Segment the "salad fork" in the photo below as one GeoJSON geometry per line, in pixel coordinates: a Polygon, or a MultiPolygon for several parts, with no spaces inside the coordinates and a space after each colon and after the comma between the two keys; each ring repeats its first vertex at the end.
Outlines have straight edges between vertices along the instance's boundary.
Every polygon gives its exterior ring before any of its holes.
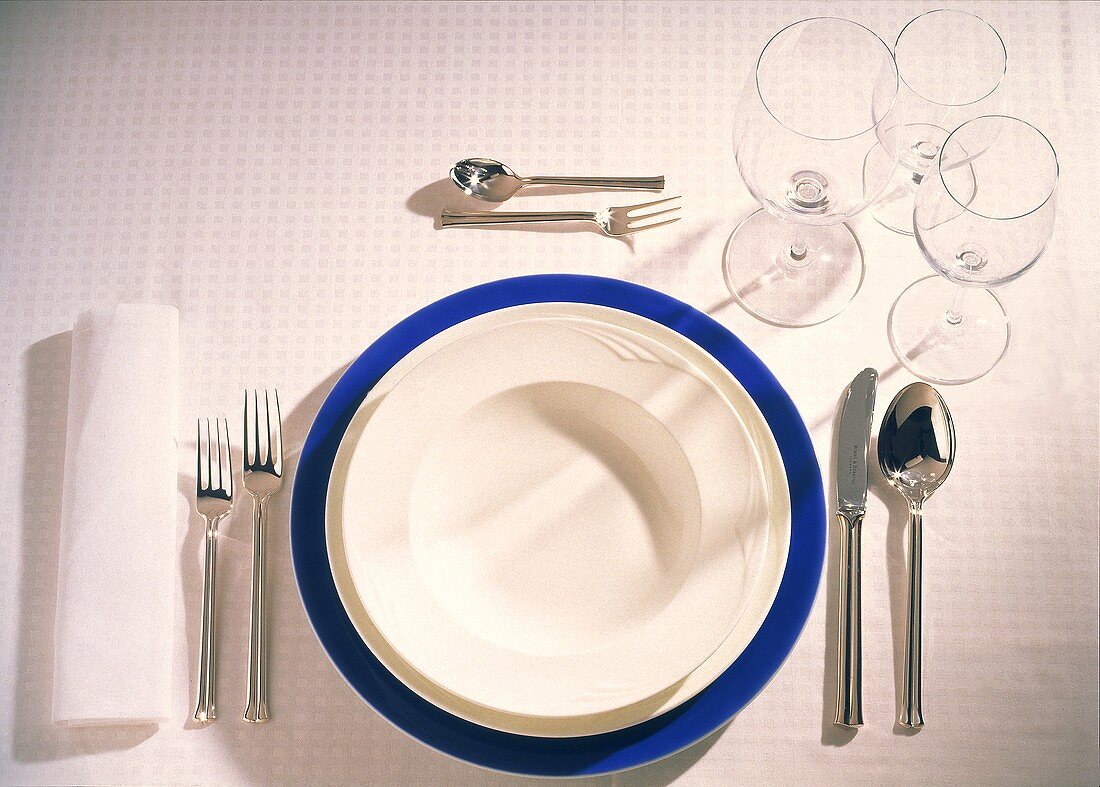
{"type": "Polygon", "coordinates": [[[277,389],[272,398],[266,389],[262,401],[254,389],[250,398],[246,389],[244,407],[243,482],[253,501],[253,549],[247,706],[244,715],[245,722],[260,723],[269,719],[267,693],[266,570],[266,524],[268,498],[281,488],[283,474],[281,420],[277,389]]]}
{"type": "Polygon", "coordinates": [[[673,218],[654,223],[641,224],[647,220],[678,211],[680,206],[672,207],[639,215],[631,215],[638,211],[655,207],[681,198],[677,196],[651,202],[627,206],[611,207],[597,212],[583,211],[534,212],[477,211],[467,212],[453,211],[444,209],[441,213],[441,227],[552,222],[571,222],[582,221],[593,222],[608,236],[617,237],[663,226],[679,221],[680,217],[673,218]]]}
{"type": "Polygon", "coordinates": [[[200,418],[197,423],[196,458],[196,509],[205,521],[205,548],[203,594],[198,683],[198,696],[194,720],[205,724],[216,719],[215,700],[216,662],[215,613],[216,549],[219,522],[231,511],[233,495],[233,480],[232,461],[227,421],[215,419],[216,437],[211,434],[210,418],[205,420],[205,441],[203,433],[203,422],[200,418]]]}

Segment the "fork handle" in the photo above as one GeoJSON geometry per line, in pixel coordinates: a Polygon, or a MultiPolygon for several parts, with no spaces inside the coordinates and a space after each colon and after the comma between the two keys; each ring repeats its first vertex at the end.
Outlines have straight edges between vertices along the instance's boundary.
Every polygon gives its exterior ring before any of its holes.
{"type": "Polygon", "coordinates": [[[265,722],[270,718],[267,697],[268,680],[267,671],[266,590],[266,532],[267,502],[265,497],[254,496],[252,581],[251,588],[250,631],[247,700],[244,721],[254,723],[265,722]]]}
{"type": "Polygon", "coordinates": [[[444,209],[441,213],[441,223],[443,227],[453,226],[488,225],[546,222],[577,221],[594,221],[596,217],[595,213],[579,211],[541,212],[517,212],[483,211],[463,212],[444,209]]]}
{"type": "Polygon", "coordinates": [[[216,717],[215,704],[216,664],[215,613],[215,593],[217,534],[218,519],[207,520],[204,539],[205,543],[203,593],[198,682],[198,697],[193,718],[196,722],[205,723],[213,721],[216,717]]]}
{"type": "Polygon", "coordinates": [[[650,177],[592,177],[552,176],[536,176],[523,178],[525,185],[552,185],[633,190],[660,191],[664,189],[665,181],[664,176],[650,177]]]}

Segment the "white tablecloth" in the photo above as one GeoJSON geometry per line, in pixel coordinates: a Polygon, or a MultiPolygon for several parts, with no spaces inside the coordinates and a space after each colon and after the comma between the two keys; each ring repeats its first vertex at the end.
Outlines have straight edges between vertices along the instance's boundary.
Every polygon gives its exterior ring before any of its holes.
{"type": "MultiPolygon", "coordinates": [[[[373,714],[342,681],[311,632],[291,576],[287,531],[289,484],[275,501],[271,534],[272,722],[259,728],[236,721],[244,703],[250,531],[246,500],[225,527],[220,569],[220,721],[205,729],[190,726],[201,582],[200,527],[190,513],[192,444],[181,440],[174,722],[156,728],[61,730],[49,725],[59,514],[71,324],[82,308],[119,300],[170,303],[181,309],[181,434],[189,435],[193,416],[226,415],[238,425],[242,386],[280,386],[287,447],[294,453],[340,369],[395,320],[448,292],[503,276],[552,271],[600,274],[653,286],[706,310],[744,339],[773,369],[805,416],[821,459],[829,459],[837,399],[854,373],[868,364],[881,370],[880,403],[911,379],[891,355],[884,329],[888,308],[903,286],[930,271],[912,242],[861,216],[855,223],[867,251],[867,277],[858,297],[840,317],[813,329],[783,330],[757,322],[729,300],[721,275],[722,248],[733,225],[754,206],[734,167],[730,141],[735,94],[770,34],[796,19],[826,12],[859,20],[888,40],[928,3],[539,3],[294,5],[4,4],[0,12],[0,496],[8,506],[0,562],[0,781],[15,783],[498,783],[510,780],[430,752],[373,714]],[[590,232],[435,230],[431,214],[463,201],[442,179],[453,161],[472,154],[500,158],[524,173],[666,174],[670,193],[685,195],[684,222],[625,243],[590,232]]],[[[805,633],[777,678],[724,731],[670,760],[611,780],[617,783],[951,783],[1004,782],[1097,783],[1097,474],[1098,466],[1096,115],[1100,13],[1091,4],[973,4],[1002,34],[1008,46],[1007,109],[1047,130],[1061,157],[1063,179],[1054,241],[1036,269],[1002,292],[1013,321],[1012,347],[1001,365],[977,383],[943,390],[957,420],[960,459],[949,481],[926,509],[926,730],[905,736],[894,726],[904,621],[903,511],[880,483],[872,489],[864,535],[865,727],[853,737],[832,727],[835,551],[805,633]]],[[[588,194],[523,201],[521,208],[618,204],[622,197],[588,194]]]]}

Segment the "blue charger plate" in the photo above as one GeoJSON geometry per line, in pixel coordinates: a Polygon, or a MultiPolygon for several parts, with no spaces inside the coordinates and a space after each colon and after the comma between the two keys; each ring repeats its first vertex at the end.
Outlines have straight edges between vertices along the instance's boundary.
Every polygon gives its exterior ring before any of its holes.
{"type": "Polygon", "coordinates": [[[483,767],[525,775],[574,776],[603,774],[647,764],[687,748],[722,727],[766,685],[791,651],[809,615],[819,583],[825,548],[825,509],[820,471],[808,432],[791,399],[762,362],[739,339],[709,316],[665,294],[623,281],[583,275],[551,274],[512,278],[475,286],[442,299],[409,316],[381,336],[349,367],[330,392],[311,427],[299,459],[293,491],[291,515],[292,558],[300,594],[315,633],[342,676],[375,711],[420,742],[443,753],[483,767]],[[503,308],[546,301],[588,303],[628,311],[663,324],[698,344],[727,368],[753,398],[771,428],[783,459],[792,505],[792,531],[788,558],[775,602],[757,634],[736,661],[706,689],[682,705],[644,723],[620,731],[592,736],[550,739],[498,732],[453,716],[419,697],[389,672],[362,641],[339,600],[327,556],[325,522],[327,489],[335,455],[350,421],[369,391],[395,363],[432,336],[472,317],[503,308]]]}

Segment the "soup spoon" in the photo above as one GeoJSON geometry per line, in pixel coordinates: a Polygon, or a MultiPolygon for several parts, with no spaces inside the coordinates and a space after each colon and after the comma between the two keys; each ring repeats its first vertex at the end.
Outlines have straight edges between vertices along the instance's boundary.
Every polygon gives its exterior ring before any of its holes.
{"type": "Polygon", "coordinates": [[[504,202],[526,185],[549,185],[659,191],[664,188],[664,176],[626,178],[604,177],[556,177],[548,176],[520,177],[503,163],[488,158],[469,158],[455,163],[450,174],[451,180],[468,195],[490,202],[504,202]]]}
{"type": "Polygon", "coordinates": [[[921,702],[921,646],[922,504],[939,488],[950,472],[955,458],[955,434],[951,414],[939,393],[927,384],[918,382],[907,386],[898,393],[887,410],[878,436],[878,452],[880,468],[887,481],[905,497],[909,505],[909,595],[904,703],[899,723],[908,728],[922,728],[924,724],[921,702]]]}

